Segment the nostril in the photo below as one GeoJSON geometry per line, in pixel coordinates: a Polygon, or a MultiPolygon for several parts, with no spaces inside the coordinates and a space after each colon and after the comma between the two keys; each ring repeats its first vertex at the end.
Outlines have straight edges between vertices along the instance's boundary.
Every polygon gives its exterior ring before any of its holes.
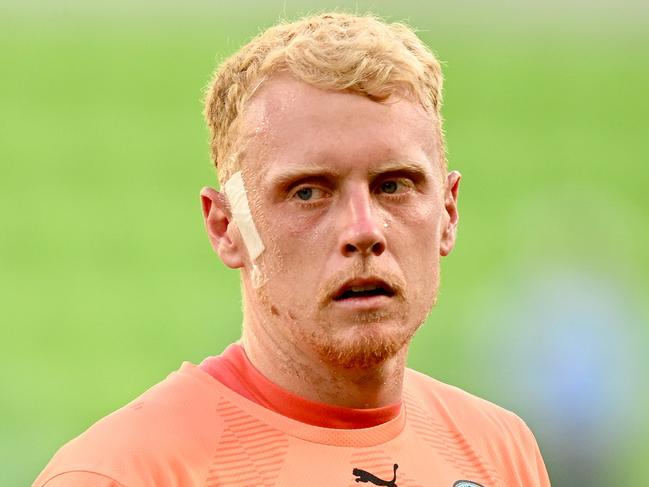
{"type": "Polygon", "coordinates": [[[383,242],[380,241],[368,246],[359,246],[349,243],[344,245],[343,249],[345,255],[350,256],[360,252],[364,254],[372,254],[376,256],[380,256],[385,250],[386,246],[383,242]]]}
{"type": "Polygon", "coordinates": [[[387,243],[385,239],[385,235],[378,229],[373,220],[366,219],[365,224],[360,223],[347,228],[341,235],[341,240],[339,241],[340,251],[344,256],[351,257],[360,254],[367,257],[371,255],[380,256],[386,249],[387,243]]]}
{"type": "Polygon", "coordinates": [[[374,255],[378,256],[382,254],[385,250],[385,244],[382,242],[377,242],[372,246],[371,250],[374,255]]]}

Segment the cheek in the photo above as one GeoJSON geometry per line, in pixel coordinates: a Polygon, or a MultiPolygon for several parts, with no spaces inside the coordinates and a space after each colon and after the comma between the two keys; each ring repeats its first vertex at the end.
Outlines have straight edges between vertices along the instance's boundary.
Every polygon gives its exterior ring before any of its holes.
{"type": "Polygon", "coordinates": [[[398,240],[412,247],[413,252],[423,253],[427,250],[431,252],[431,255],[435,253],[435,249],[439,250],[441,219],[439,210],[436,205],[430,204],[412,205],[406,206],[397,212],[393,212],[391,216],[395,224],[394,227],[398,234],[398,240]]]}
{"type": "Polygon", "coordinates": [[[440,220],[439,213],[425,208],[420,208],[400,216],[387,231],[395,258],[402,271],[413,285],[412,289],[419,295],[427,293],[436,286],[438,280],[440,257],[440,220]]]}
{"type": "Polygon", "coordinates": [[[317,234],[311,230],[307,230],[294,222],[286,221],[272,227],[264,229],[264,242],[266,250],[263,256],[263,265],[268,281],[268,292],[283,301],[285,296],[294,296],[298,301],[300,291],[310,289],[317,281],[314,272],[318,267],[316,262],[321,246],[317,240],[317,234]]]}
{"type": "Polygon", "coordinates": [[[270,245],[280,254],[285,267],[284,272],[292,272],[308,270],[317,265],[318,258],[323,256],[329,247],[329,241],[333,233],[325,218],[317,212],[312,212],[308,214],[284,214],[276,218],[267,229],[267,234],[270,245]]]}

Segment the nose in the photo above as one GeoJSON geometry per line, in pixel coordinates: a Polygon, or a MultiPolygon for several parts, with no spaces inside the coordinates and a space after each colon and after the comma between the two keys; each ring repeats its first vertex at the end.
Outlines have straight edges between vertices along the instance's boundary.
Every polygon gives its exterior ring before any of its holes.
{"type": "Polygon", "coordinates": [[[353,192],[343,207],[343,214],[340,219],[343,225],[340,237],[340,250],[343,256],[348,257],[361,256],[366,257],[371,255],[379,256],[386,250],[386,241],[381,217],[377,214],[377,210],[373,207],[370,192],[366,189],[353,192]]]}

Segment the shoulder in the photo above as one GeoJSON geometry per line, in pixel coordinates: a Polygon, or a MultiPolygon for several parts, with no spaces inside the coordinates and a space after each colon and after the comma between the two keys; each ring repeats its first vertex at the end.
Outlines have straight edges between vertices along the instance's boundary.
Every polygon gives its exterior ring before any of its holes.
{"type": "Polygon", "coordinates": [[[537,443],[531,431],[523,420],[516,414],[487,400],[483,399],[454,386],[443,383],[411,369],[406,369],[404,396],[407,414],[411,411],[414,422],[427,421],[437,434],[446,435],[465,449],[469,449],[478,457],[492,465],[504,476],[521,485],[549,485],[547,474],[537,443]]]}
{"type": "Polygon", "coordinates": [[[514,413],[489,401],[474,395],[460,388],[439,381],[419,372],[406,368],[405,386],[406,402],[410,398],[411,406],[424,408],[442,421],[448,422],[459,428],[470,430],[475,430],[479,433],[484,434],[491,432],[512,433],[521,429],[528,430],[523,421],[514,413]]]}
{"type": "Polygon", "coordinates": [[[209,463],[211,446],[219,439],[222,422],[214,409],[220,397],[216,381],[189,363],[185,363],[181,368],[128,404],[100,420],[79,436],[62,447],[35,481],[34,486],[71,485],[62,482],[73,476],[82,476],[86,479],[82,485],[107,485],[114,486],[167,485],[173,478],[178,483],[191,485],[193,472],[200,466],[209,463]]]}
{"type": "Polygon", "coordinates": [[[111,477],[99,473],[83,471],[67,471],[62,473],[51,476],[46,480],[44,484],[37,484],[46,487],[124,487],[124,486],[111,477]]]}

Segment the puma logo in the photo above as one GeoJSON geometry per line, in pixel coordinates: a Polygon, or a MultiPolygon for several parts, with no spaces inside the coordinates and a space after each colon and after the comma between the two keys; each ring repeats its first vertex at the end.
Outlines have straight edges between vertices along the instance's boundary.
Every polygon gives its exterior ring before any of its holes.
{"type": "Polygon", "coordinates": [[[379,486],[388,487],[398,487],[396,481],[396,471],[398,468],[398,464],[393,464],[393,479],[388,481],[381,479],[370,473],[366,471],[356,468],[354,468],[352,473],[356,476],[355,482],[360,482],[365,483],[370,482],[375,485],[379,486]]]}

